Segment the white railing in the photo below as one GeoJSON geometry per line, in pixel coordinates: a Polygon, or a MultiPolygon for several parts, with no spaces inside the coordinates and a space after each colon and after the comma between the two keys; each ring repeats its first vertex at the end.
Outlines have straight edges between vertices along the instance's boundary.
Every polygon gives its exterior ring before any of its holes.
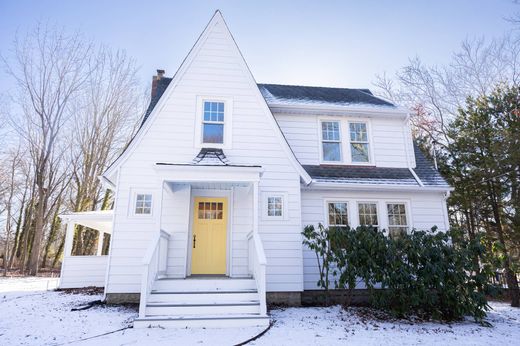
{"type": "Polygon", "coordinates": [[[140,304],[139,309],[139,318],[145,317],[146,300],[158,275],[166,273],[167,261],[168,243],[170,235],[165,230],[161,230],[158,234],[154,236],[149,246],[143,259],[143,270],[141,282],[140,304]]]}
{"type": "Polygon", "coordinates": [[[257,232],[252,231],[248,234],[249,262],[249,272],[254,278],[256,282],[260,303],[260,312],[263,316],[267,313],[266,300],[266,265],[267,263],[265,254],[261,240],[257,232]]]}

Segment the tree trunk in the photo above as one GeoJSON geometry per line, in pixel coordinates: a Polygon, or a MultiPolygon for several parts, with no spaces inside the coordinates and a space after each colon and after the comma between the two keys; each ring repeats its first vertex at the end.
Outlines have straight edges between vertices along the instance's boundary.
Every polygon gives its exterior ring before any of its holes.
{"type": "Polygon", "coordinates": [[[520,307],[520,292],[517,279],[515,274],[511,267],[511,261],[510,256],[505,239],[504,234],[503,226],[502,225],[500,207],[497,202],[495,190],[494,185],[496,184],[488,182],[488,188],[490,189],[492,212],[493,210],[493,216],[495,220],[495,226],[498,237],[504,256],[504,267],[506,276],[506,280],[511,300],[511,307],[520,307]]]}

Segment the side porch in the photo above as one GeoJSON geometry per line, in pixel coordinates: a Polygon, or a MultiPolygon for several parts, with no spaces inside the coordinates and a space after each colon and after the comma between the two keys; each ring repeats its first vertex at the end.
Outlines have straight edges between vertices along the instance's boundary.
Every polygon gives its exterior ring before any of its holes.
{"type": "Polygon", "coordinates": [[[66,224],[66,229],[64,251],[59,284],[58,288],[77,288],[93,286],[96,287],[105,287],[106,273],[108,262],[108,253],[104,253],[103,249],[108,247],[110,241],[110,237],[105,235],[112,235],[112,227],[113,211],[110,210],[106,211],[79,212],[60,215],[62,222],[66,224]],[[72,254],[75,231],[77,226],[82,226],[98,232],[95,254],[90,255],[76,255],[72,254]]]}

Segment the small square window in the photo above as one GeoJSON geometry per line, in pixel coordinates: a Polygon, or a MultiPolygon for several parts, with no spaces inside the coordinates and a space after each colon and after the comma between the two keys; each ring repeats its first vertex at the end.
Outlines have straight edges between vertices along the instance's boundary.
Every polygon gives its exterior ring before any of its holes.
{"type": "Polygon", "coordinates": [[[152,195],[150,194],[138,194],[136,195],[135,204],[135,214],[138,215],[147,215],[151,214],[152,208],[152,195]]]}
{"type": "Polygon", "coordinates": [[[267,200],[267,216],[272,217],[282,217],[283,215],[283,197],[281,196],[275,196],[273,197],[268,197],[267,200]]]}

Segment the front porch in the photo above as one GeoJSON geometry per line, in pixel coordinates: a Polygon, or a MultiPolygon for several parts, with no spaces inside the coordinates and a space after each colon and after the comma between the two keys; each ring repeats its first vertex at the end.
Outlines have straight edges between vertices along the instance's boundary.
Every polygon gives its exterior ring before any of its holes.
{"type": "Polygon", "coordinates": [[[158,164],[156,168],[162,182],[160,214],[160,227],[150,243],[143,261],[139,317],[134,323],[135,327],[239,326],[254,325],[264,326],[269,323],[266,306],[266,258],[258,232],[258,185],[262,167],[245,166],[190,164],[186,165],[172,164],[158,164]]]}

